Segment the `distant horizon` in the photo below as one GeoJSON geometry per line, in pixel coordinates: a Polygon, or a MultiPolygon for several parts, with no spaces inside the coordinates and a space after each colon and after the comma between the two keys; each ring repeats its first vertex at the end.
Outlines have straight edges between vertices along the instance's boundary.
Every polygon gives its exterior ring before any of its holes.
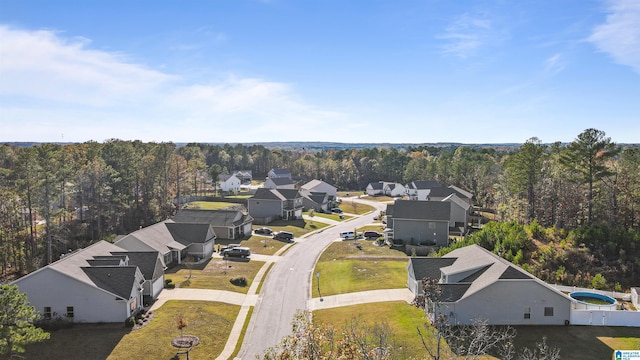
{"type": "Polygon", "coordinates": [[[297,141],[388,143],[436,143],[485,144],[522,143],[535,136],[545,143],[572,141],[587,128],[602,130],[616,143],[640,142],[640,2],[634,0],[504,1],[498,0],[373,2],[281,0],[253,0],[189,2],[100,0],[85,2],[71,1],[24,0],[1,2],[0,20],[0,141],[73,142],[137,139],[147,142],[247,143],[297,141]]]}

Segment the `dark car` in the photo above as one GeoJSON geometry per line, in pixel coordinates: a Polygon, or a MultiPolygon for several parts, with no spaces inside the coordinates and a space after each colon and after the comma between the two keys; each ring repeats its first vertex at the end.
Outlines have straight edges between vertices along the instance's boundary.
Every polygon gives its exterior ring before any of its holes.
{"type": "Polygon", "coordinates": [[[376,231],[365,231],[364,233],[364,237],[368,239],[375,239],[380,237],[384,235],[376,231]]]}
{"type": "Polygon", "coordinates": [[[294,234],[290,232],[285,231],[281,231],[277,233],[272,237],[275,239],[288,241],[292,241],[294,237],[294,234]]]}
{"type": "Polygon", "coordinates": [[[343,213],[342,209],[338,208],[333,208],[332,207],[331,212],[341,214],[343,213]]]}
{"type": "Polygon", "coordinates": [[[233,247],[231,248],[226,248],[221,251],[223,257],[238,257],[245,258],[251,255],[251,250],[247,247],[233,247]]]}
{"type": "Polygon", "coordinates": [[[255,234],[266,235],[272,235],[273,233],[272,229],[271,229],[267,227],[264,227],[256,229],[254,231],[255,234]]]}

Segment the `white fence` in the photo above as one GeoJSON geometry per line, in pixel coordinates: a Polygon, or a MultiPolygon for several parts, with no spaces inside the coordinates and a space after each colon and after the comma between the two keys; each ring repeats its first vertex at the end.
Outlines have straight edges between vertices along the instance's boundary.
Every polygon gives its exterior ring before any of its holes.
{"type": "Polygon", "coordinates": [[[580,310],[572,309],[570,315],[570,321],[572,325],[590,325],[613,326],[629,326],[640,327],[640,311],[618,311],[596,310],[580,310]]]}

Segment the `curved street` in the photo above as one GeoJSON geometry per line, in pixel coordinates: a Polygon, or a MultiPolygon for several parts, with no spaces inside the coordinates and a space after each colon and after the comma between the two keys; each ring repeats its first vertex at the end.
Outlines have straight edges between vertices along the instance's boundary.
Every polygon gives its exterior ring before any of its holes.
{"type": "MultiPolygon", "coordinates": [[[[236,359],[255,359],[257,355],[262,355],[266,349],[278,344],[281,339],[291,333],[291,323],[297,310],[307,309],[311,294],[310,284],[316,262],[324,249],[339,237],[339,233],[361,227],[372,222],[374,215],[379,211],[376,211],[350,219],[302,238],[297,239],[297,243],[284,253],[270,271],[263,283],[249,326],[245,335],[243,345],[236,359]]],[[[373,206],[378,210],[383,210],[387,204],[358,199],[349,198],[342,201],[354,201],[373,206]]]]}

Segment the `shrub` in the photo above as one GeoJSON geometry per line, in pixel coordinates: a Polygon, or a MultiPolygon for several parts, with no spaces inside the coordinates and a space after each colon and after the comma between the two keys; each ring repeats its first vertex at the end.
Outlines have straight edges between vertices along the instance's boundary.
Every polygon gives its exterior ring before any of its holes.
{"type": "Polygon", "coordinates": [[[243,286],[241,287],[247,286],[247,279],[244,277],[235,277],[237,278],[232,278],[230,281],[233,285],[238,286],[243,286]]]}
{"type": "Polygon", "coordinates": [[[131,328],[135,326],[136,321],[134,316],[131,316],[125,320],[125,327],[131,328]]]}

